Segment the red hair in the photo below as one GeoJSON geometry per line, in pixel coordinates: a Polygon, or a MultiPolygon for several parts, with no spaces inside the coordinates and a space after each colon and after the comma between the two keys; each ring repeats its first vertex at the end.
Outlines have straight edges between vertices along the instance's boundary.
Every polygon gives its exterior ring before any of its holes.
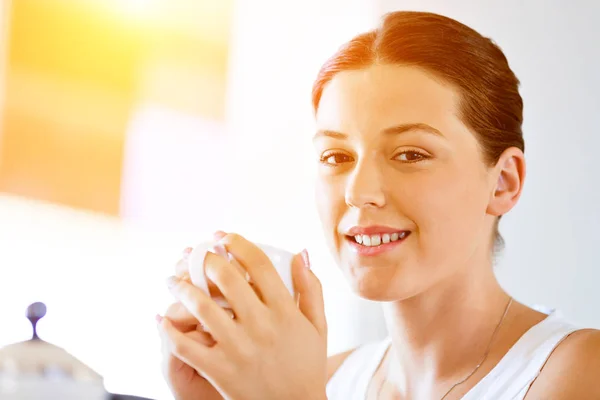
{"type": "MultiPolygon", "coordinates": [[[[436,14],[424,12],[401,11],[387,14],[377,29],[358,35],[340,48],[322,67],[313,86],[312,101],[315,114],[318,109],[323,90],[338,72],[365,68],[374,64],[395,64],[419,67],[452,84],[460,92],[459,116],[465,125],[473,131],[480,145],[484,160],[490,165],[495,165],[505,149],[515,147],[525,151],[522,131],[523,115],[523,102],[518,90],[519,81],[509,66],[505,55],[494,42],[456,20],[436,14]]],[[[496,228],[496,238],[499,243],[503,242],[496,228]]]]}

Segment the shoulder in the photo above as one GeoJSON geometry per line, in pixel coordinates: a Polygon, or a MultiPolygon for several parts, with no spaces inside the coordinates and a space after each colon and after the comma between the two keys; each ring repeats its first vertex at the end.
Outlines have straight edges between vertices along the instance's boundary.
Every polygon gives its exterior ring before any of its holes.
{"type": "Polygon", "coordinates": [[[335,355],[328,358],[327,367],[327,380],[328,382],[331,378],[346,359],[355,349],[352,349],[345,352],[339,353],[335,355]]]}
{"type": "Polygon", "coordinates": [[[534,382],[527,395],[527,399],[548,398],[556,399],[593,398],[600,398],[600,330],[590,329],[583,329],[570,334],[554,351],[548,359],[539,376],[534,382]]]}

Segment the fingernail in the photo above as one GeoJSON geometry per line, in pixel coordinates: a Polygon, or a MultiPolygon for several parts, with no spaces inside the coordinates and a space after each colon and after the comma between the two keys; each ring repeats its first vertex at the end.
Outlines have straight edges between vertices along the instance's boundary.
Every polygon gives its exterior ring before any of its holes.
{"type": "Polygon", "coordinates": [[[301,256],[303,260],[304,264],[304,266],[308,269],[310,269],[311,268],[310,261],[309,257],[308,252],[305,248],[303,251],[302,249],[301,256]]]}
{"type": "Polygon", "coordinates": [[[218,244],[214,246],[214,249],[216,254],[228,259],[228,255],[227,251],[223,245],[222,244],[218,244]]]}
{"type": "Polygon", "coordinates": [[[184,258],[182,259],[187,259],[191,253],[193,249],[190,247],[186,247],[188,248],[184,249],[182,257],[184,258]]]}
{"type": "Polygon", "coordinates": [[[220,240],[227,235],[227,233],[219,230],[220,231],[216,231],[213,236],[214,236],[215,240],[220,240]]]}
{"type": "Polygon", "coordinates": [[[166,281],[168,287],[171,288],[175,287],[178,284],[179,280],[180,279],[175,276],[170,276],[166,281]]]}
{"type": "Polygon", "coordinates": [[[160,324],[162,321],[163,317],[158,314],[156,314],[155,319],[158,324],[160,324]]]}

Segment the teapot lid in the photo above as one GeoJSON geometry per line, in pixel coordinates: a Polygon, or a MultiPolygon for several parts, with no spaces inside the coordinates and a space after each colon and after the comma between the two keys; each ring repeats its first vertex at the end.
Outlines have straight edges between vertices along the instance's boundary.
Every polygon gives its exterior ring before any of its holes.
{"type": "Polygon", "coordinates": [[[42,378],[64,378],[77,381],[94,381],[102,384],[103,378],[96,372],[63,349],[50,343],[44,341],[37,335],[37,322],[46,315],[47,308],[43,303],[37,302],[30,305],[27,309],[27,317],[31,322],[33,331],[32,338],[29,340],[9,345],[0,349],[0,374],[38,376],[42,378]]]}

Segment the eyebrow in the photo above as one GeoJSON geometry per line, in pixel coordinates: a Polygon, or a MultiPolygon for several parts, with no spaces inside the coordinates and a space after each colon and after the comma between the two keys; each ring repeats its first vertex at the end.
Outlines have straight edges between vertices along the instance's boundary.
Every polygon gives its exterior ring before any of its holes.
{"type": "MultiPolygon", "coordinates": [[[[382,133],[386,135],[397,135],[411,131],[415,131],[417,130],[426,132],[434,135],[443,137],[444,135],[437,129],[427,124],[423,123],[408,123],[406,124],[402,124],[389,127],[383,130],[382,133]]],[[[337,139],[345,139],[349,136],[347,134],[331,130],[318,130],[314,136],[313,140],[320,137],[329,137],[337,139]]]]}

